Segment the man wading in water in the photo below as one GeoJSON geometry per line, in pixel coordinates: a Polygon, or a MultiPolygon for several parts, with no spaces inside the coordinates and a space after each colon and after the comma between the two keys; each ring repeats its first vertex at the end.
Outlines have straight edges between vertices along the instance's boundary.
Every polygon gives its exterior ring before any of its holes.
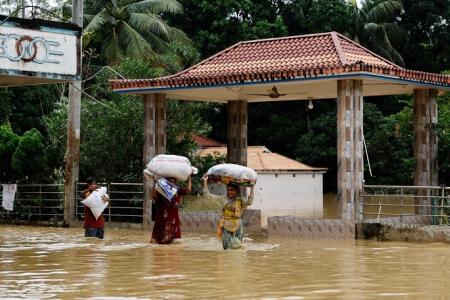
{"type": "MultiPolygon", "coordinates": [[[[102,215],[100,215],[97,220],[92,212],[90,208],[84,205],[84,219],[85,237],[96,237],[100,239],[104,239],[104,219],[102,215]]],[[[90,177],[87,181],[87,189],[81,192],[82,199],[86,199],[92,192],[99,188],[95,180],[90,177]]],[[[110,199],[107,195],[102,196],[102,201],[109,204],[110,199]]]]}

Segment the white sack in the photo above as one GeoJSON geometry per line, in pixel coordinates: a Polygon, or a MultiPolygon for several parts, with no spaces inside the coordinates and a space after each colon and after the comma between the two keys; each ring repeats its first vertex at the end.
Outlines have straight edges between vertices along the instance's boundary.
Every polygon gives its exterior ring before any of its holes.
{"type": "Polygon", "coordinates": [[[17,190],[17,185],[15,184],[2,184],[3,191],[2,192],[2,205],[5,210],[13,211],[13,207],[15,198],[15,194],[17,190]]]}
{"type": "Polygon", "coordinates": [[[147,165],[143,173],[151,176],[162,177],[172,177],[178,179],[176,180],[185,181],[192,174],[197,174],[198,170],[194,166],[193,168],[190,162],[186,157],[174,155],[166,155],[160,154],[153,158],[147,165]]]}
{"type": "Polygon", "coordinates": [[[100,218],[99,217],[107,206],[108,206],[108,202],[103,202],[101,198],[102,198],[102,196],[106,195],[107,189],[106,187],[102,187],[98,189],[93,191],[87,198],[80,202],[88,207],[89,207],[96,219],[100,218]]]}
{"type": "Polygon", "coordinates": [[[256,183],[257,177],[257,173],[253,169],[243,166],[235,164],[220,164],[210,168],[206,174],[212,182],[219,182],[225,184],[232,182],[246,186],[252,186],[256,183]]]}

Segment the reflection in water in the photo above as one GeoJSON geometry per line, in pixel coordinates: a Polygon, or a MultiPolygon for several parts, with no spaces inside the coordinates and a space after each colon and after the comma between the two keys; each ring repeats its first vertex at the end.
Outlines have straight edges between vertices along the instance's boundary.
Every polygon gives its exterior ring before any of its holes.
{"type": "Polygon", "coordinates": [[[246,248],[234,251],[223,251],[220,242],[212,235],[185,235],[181,243],[172,245],[155,245],[146,243],[148,236],[147,232],[121,230],[109,230],[105,240],[90,239],[84,238],[82,229],[71,229],[1,226],[0,237],[0,298],[31,298],[48,299],[52,298],[133,299],[164,298],[173,299],[210,298],[231,299],[241,298],[250,299],[362,299],[422,299],[450,295],[450,287],[447,283],[450,257],[447,244],[438,243],[381,243],[370,241],[334,241],[318,240],[312,241],[250,236],[245,239],[246,248]]]}

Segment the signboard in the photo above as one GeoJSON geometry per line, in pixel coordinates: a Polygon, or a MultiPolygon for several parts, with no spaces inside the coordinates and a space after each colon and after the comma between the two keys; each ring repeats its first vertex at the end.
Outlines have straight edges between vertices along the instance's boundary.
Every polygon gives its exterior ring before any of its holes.
{"type": "Polygon", "coordinates": [[[72,81],[80,79],[80,37],[81,31],[75,25],[41,20],[29,20],[13,18],[8,18],[0,27],[0,86],[31,84],[48,83],[56,81],[72,81]]]}

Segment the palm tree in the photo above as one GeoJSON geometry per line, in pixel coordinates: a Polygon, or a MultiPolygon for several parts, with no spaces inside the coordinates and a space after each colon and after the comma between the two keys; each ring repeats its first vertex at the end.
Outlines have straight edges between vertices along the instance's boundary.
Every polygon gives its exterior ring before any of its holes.
{"type": "Polygon", "coordinates": [[[94,48],[103,60],[110,65],[114,65],[121,62],[127,57],[146,60],[155,60],[158,53],[166,53],[171,51],[170,43],[174,42],[177,43],[188,44],[191,42],[183,32],[170,26],[162,19],[162,15],[166,13],[181,13],[182,9],[181,5],[175,0],[144,0],[119,7],[116,0],[100,0],[100,2],[96,2],[98,11],[95,15],[84,14],[85,27],[83,37],[84,47],[94,48]]]}
{"type": "Polygon", "coordinates": [[[347,31],[346,35],[355,41],[363,45],[384,57],[401,65],[405,65],[403,59],[399,52],[395,48],[394,43],[404,39],[406,35],[405,33],[396,22],[399,15],[403,8],[401,0],[367,0],[362,2],[362,5],[359,9],[355,0],[349,1],[353,8],[351,24],[347,31]]]}

